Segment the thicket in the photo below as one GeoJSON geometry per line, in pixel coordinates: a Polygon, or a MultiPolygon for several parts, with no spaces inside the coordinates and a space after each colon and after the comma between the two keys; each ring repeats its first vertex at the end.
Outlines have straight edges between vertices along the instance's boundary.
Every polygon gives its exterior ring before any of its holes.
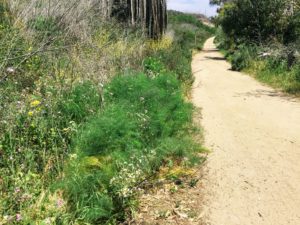
{"type": "MultiPolygon", "coordinates": [[[[198,154],[202,147],[191,139],[192,133],[196,131],[191,122],[193,107],[183,100],[185,88],[192,80],[190,65],[192,49],[202,43],[212,33],[198,22],[192,25],[197,27],[197,34],[193,29],[181,27],[183,22],[189,24],[186,20],[174,22],[169,32],[160,40],[148,40],[139,29],[112,21],[104,22],[86,1],[77,1],[76,6],[68,1],[59,1],[58,5],[48,5],[48,0],[37,5],[35,1],[20,2],[16,1],[1,1],[0,6],[0,199],[0,224],[114,224],[128,216],[136,204],[135,197],[144,180],[156,173],[159,167],[171,161],[175,164],[189,166],[199,161],[198,154]]],[[[170,13],[171,18],[175,18],[182,14],[170,13]]]]}
{"type": "Polygon", "coordinates": [[[299,64],[299,46],[300,19],[299,15],[300,5],[300,1],[283,0],[274,1],[268,0],[261,0],[257,1],[247,0],[232,0],[223,2],[218,16],[215,18],[216,24],[220,26],[217,39],[220,48],[224,50],[226,56],[232,63],[233,70],[246,70],[249,72],[254,73],[257,78],[291,93],[300,93],[299,64]]]}

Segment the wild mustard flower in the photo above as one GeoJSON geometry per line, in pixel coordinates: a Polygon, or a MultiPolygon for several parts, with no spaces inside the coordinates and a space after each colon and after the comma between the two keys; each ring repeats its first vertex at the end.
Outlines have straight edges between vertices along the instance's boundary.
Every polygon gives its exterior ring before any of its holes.
{"type": "Polygon", "coordinates": [[[67,133],[70,129],[69,128],[65,128],[64,127],[63,132],[67,133]]]}
{"type": "Polygon", "coordinates": [[[165,37],[161,38],[163,39],[157,40],[151,40],[147,42],[147,48],[151,50],[156,51],[162,50],[170,48],[173,42],[172,38],[170,37],[165,36],[165,37]]]}
{"type": "Polygon", "coordinates": [[[35,107],[39,106],[41,103],[40,101],[36,100],[35,100],[31,102],[30,105],[32,108],[35,107]]]}
{"type": "Polygon", "coordinates": [[[73,159],[71,160],[76,159],[77,159],[77,154],[70,154],[70,159],[73,159]]]}

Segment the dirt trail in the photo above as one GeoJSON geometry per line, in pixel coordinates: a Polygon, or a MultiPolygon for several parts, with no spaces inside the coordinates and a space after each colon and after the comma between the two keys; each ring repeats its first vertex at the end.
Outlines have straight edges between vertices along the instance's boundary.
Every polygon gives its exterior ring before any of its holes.
{"type": "Polygon", "coordinates": [[[205,191],[205,217],[207,217],[207,224],[216,225],[284,225],[289,224],[300,225],[300,102],[292,98],[286,97],[281,93],[261,84],[249,76],[238,72],[231,71],[230,66],[216,49],[212,38],[206,42],[203,52],[195,56],[192,67],[196,78],[193,90],[193,103],[202,108],[202,124],[205,130],[206,146],[214,151],[208,158],[206,177],[204,181],[205,191]]]}

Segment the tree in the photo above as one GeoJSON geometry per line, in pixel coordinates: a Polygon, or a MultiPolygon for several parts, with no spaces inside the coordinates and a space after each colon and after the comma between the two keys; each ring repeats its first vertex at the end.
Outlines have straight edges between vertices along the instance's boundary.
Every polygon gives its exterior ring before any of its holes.
{"type": "Polygon", "coordinates": [[[161,36],[164,32],[167,26],[167,9],[166,0],[114,0],[110,7],[114,8],[111,11],[113,16],[122,21],[127,21],[133,26],[137,25],[141,25],[147,32],[150,37],[157,38],[161,36]]]}
{"type": "Polygon", "coordinates": [[[220,5],[231,2],[233,0],[210,0],[210,4],[213,5],[220,5]]]}
{"type": "Polygon", "coordinates": [[[226,35],[235,39],[236,41],[237,39],[244,40],[259,43],[261,44],[271,39],[276,39],[282,42],[284,37],[284,32],[287,26],[287,17],[286,15],[288,6],[288,2],[283,0],[232,0],[224,4],[221,9],[219,15],[217,19],[217,24],[221,25],[226,35]]]}

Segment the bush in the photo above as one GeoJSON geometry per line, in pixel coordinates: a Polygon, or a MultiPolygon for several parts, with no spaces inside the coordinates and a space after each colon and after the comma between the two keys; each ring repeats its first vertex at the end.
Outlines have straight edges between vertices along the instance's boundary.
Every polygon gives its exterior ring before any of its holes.
{"type": "Polygon", "coordinates": [[[241,44],[243,45],[238,46],[237,50],[231,55],[230,54],[229,58],[232,64],[232,69],[238,71],[240,71],[248,67],[253,59],[254,61],[257,56],[257,53],[256,48],[251,46],[252,45],[241,44]]]}
{"type": "Polygon", "coordinates": [[[294,43],[298,41],[299,43],[300,27],[300,16],[299,12],[292,15],[292,16],[288,18],[288,24],[285,30],[284,31],[283,38],[283,42],[286,46],[287,45],[290,43],[294,43]]]}
{"type": "Polygon", "coordinates": [[[139,122],[136,119],[136,115],[133,109],[128,110],[128,106],[120,104],[116,105],[112,105],[108,106],[96,117],[89,120],[87,124],[80,133],[79,141],[77,139],[77,147],[83,151],[85,155],[90,156],[109,154],[115,151],[120,150],[126,151],[127,149],[131,149],[140,148],[142,145],[140,126],[139,122]]]}
{"type": "Polygon", "coordinates": [[[169,11],[169,23],[173,25],[180,24],[188,24],[198,26],[196,27],[202,30],[202,32],[213,33],[215,32],[214,28],[209,27],[203,24],[199,19],[192,15],[191,15],[176,11],[169,11]]]}
{"type": "Polygon", "coordinates": [[[10,25],[11,21],[11,14],[8,7],[6,2],[4,1],[3,0],[0,4],[0,31],[1,33],[1,29],[5,28],[5,27],[10,25]]]}
{"type": "Polygon", "coordinates": [[[101,101],[101,97],[98,90],[93,83],[89,81],[86,81],[81,84],[76,84],[70,92],[63,93],[63,97],[58,104],[57,110],[62,112],[64,117],[70,121],[74,121],[78,124],[82,122],[91,115],[95,114],[100,109],[101,101]]]}
{"type": "Polygon", "coordinates": [[[115,77],[105,89],[106,106],[98,115],[88,120],[86,125],[80,130],[74,141],[74,146],[77,158],[70,163],[63,186],[71,207],[76,213],[76,217],[88,222],[98,222],[124,218],[124,208],[128,207],[138,185],[145,178],[156,171],[163,163],[166,158],[174,158],[180,162],[183,158],[198,158],[197,153],[201,148],[190,139],[185,137],[192,124],[192,106],[183,101],[180,84],[173,76],[165,74],[150,78],[142,74],[115,77]]]}
{"type": "Polygon", "coordinates": [[[55,45],[59,45],[64,39],[62,37],[67,28],[62,27],[65,25],[57,19],[53,17],[47,17],[40,15],[28,21],[28,27],[34,31],[36,41],[41,42],[49,42],[52,44],[54,44],[50,42],[54,42],[55,45]]]}
{"type": "Polygon", "coordinates": [[[298,65],[294,67],[295,75],[295,79],[298,83],[299,81],[299,87],[300,85],[300,66],[298,65]]]}
{"type": "Polygon", "coordinates": [[[166,71],[164,64],[157,58],[153,57],[148,57],[143,61],[144,71],[151,76],[155,76],[166,71]]]}
{"type": "MultiPolygon", "coordinates": [[[[298,7],[294,6],[292,13],[289,1],[279,1],[263,0],[257,1],[238,0],[234,1],[226,1],[222,6],[219,14],[216,19],[216,23],[221,26],[218,30],[216,41],[219,43],[219,47],[225,52],[225,57],[231,61],[232,65],[232,69],[240,71],[245,69],[253,73],[258,78],[265,82],[277,87],[281,88],[291,93],[295,93],[299,92],[299,84],[296,65],[299,60],[297,59],[299,50],[299,36],[300,32],[299,28],[300,20],[298,7]],[[256,56],[258,52],[262,53],[260,58],[256,56]],[[239,18],[238,22],[235,18],[239,18]]],[[[213,3],[219,4],[220,0],[213,3]]]]}

